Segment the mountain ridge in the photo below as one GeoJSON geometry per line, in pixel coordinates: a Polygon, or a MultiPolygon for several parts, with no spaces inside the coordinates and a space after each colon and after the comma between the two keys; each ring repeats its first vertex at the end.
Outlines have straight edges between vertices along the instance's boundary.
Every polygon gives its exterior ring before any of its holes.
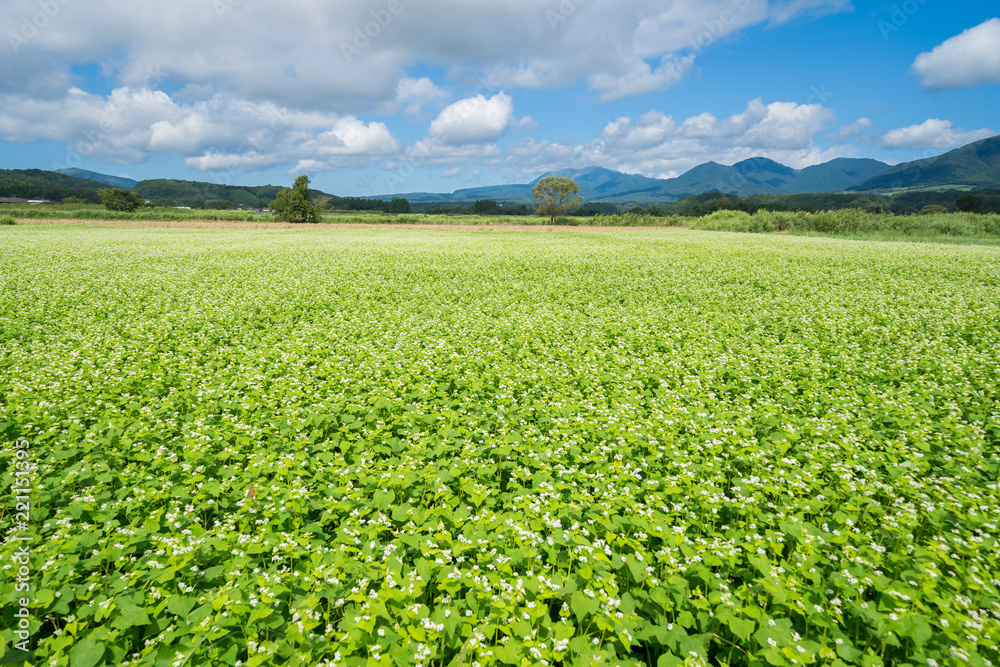
{"type": "Polygon", "coordinates": [[[900,164],[855,185],[849,190],[859,192],[869,192],[915,188],[925,188],[954,186],[1000,187],[1000,134],[949,151],[941,155],[900,164]]]}
{"type": "MultiPolygon", "coordinates": [[[[365,196],[346,199],[388,200],[402,197],[413,203],[445,205],[486,199],[521,204],[533,203],[531,188],[546,176],[564,176],[576,181],[586,202],[614,204],[668,204],[696,194],[723,193],[743,196],[818,193],[871,193],[939,189],[1000,188],[1000,135],[962,146],[935,157],[908,162],[893,166],[868,158],[839,158],[798,170],[764,157],[752,157],[728,166],[709,160],[674,178],[662,179],[620,172],[596,165],[544,173],[529,183],[482,186],[459,189],[449,193],[420,192],[365,196]]],[[[125,186],[132,180],[84,170],[0,170],[0,195],[58,200],[72,196],[97,203],[97,190],[117,182],[125,186]]],[[[184,204],[191,200],[226,202],[233,206],[266,206],[282,186],[231,186],[174,179],[151,179],[133,183],[130,189],[150,200],[164,199],[184,204]]],[[[337,200],[345,198],[312,189],[314,195],[324,200],[337,200]]]]}
{"type": "Polygon", "coordinates": [[[109,175],[77,168],[54,169],[54,173],[59,173],[67,176],[100,182],[112,186],[130,190],[139,182],[130,178],[109,175]]]}
{"type": "Polygon", "coordinates": [[[442,202],[463,202],[487,199],[517,203],[529,203],[533,201],[531,189],[541,179],[550,176],[560,176],[573,179],[580,186],[580,193],[587,201],[619,204],[628,203],[670,203],[689,195],[717,191],[741,195],[762,194],[794,194],[806,192],[828,192],[839,191],[891,168],[888,164],[865,158],[838,158],[829,162],[797,170],[766,158],[756,157],[728,166],[712,161],[701,164],[673,179],[660,179],[615,171],[599,166],[565,169],[542,174],[528,184],[510,184],[459,189],[451,193],[433,193],[419,192],[391,195],[371,195],[369,199],[405,198],[414,203],[442,202]]]}

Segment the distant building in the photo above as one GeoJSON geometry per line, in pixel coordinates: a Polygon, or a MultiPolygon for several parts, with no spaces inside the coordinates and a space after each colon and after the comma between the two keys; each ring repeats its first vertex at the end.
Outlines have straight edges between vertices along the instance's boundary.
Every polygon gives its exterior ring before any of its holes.
{"type": "Polygon", "coordinates": [[[35,199],[33,200],[28,200],[27,203],[30,204],[41,204],[52,205],[55,203],[51,201],[43,199],[35,199]]]}
{"type": "Polygon", "coordinates": [[[0,197],[0,204],[19,204],[28,203],[28,200],[14,197],[0,197]]]}

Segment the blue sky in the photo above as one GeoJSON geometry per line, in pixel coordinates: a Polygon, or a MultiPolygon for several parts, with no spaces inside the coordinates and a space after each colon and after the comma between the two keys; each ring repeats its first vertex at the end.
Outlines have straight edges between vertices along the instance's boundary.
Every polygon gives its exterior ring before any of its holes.
{"type": "Polygon", "coordinates": [[[594,165],[657,177],[672,177],[710,159],[725,164],[761,155],[798,168],[840,157],[870,157],[893,163],[934,155],[1000,132],[1000,13],[995,2],[800,0],[507,0],[367,0],[348,3],[314,0],[177,0],[169,4],[130,0],[7,0],[0,9],[0,168],[55,168],[71,166],[138,179],[171,178],[238,184],[288,184],[299,173],[309,174],[315,188],[345,196],[452,190],[468,186],[529,181],[546,171],[594,165]]]}

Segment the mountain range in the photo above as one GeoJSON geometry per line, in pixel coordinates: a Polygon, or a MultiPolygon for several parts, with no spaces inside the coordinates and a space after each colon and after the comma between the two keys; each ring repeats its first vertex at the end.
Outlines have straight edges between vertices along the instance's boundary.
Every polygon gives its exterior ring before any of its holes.
{"type": "Polygon", "coordinates": [[[837,192],[863,192],[882,193],[905,189],[927,189],[953,186],[1000,187],[1000,135],[974,143],[933,158],[892,166],[874,159],[838,158],[825,163],[797,170],[766,158],[751,158],[729,166],[711,162],[704,163],[675,178],[659,179],[623,173],[600,167],[566,170],[544,174],[528,184],[504,185],[461,189],[449,194],[415,193],[375,196],[370,198],[402,197],[412,202],[466,202],[484,199],[522,203],[533,202],[531,190],[540,179],[549,176],[562,176],[575,180],[585,201],[621,204],[632,203],[670,203],[689,195],[716,191],[738,195],[837,192]]]}
{"type": "MultiPolygon", "coordinates": [[[[894,192],[945,189],[1000,188],[1000,136],[991,137],[934,157],[892,166],[873,159],[840,158],[798,170],[759,156],[728,166],[708,161],[673,179],[658,179],[615,171],[598,166],[547,173],[527,184],[500,185],[461,189],[451,193],[414,193],[368,196],[363,199],[405,198],[412,203],[460,203],[488,199],[500,202],[532,203],[532,187],[545,176],[563,176],[575,180],[585,201],[613,204],[671,203],[690,195],[718,192],[740,195],[790,194],[836,192],[885,194],[894,192]]],[[[63,170],[59,173],[33,169],[29,170],[0,170],[0,197],[46,198],[59,201],[73,195],[85,201],[98,201],[96,191],[110,185],[131,189],[148,199],[169,201],[185,205],[193,201],[216,201],[245,206],[267,205],[281,186],[231,186],[171,179],[133,180],[77,169],[63,170]]],[[[313,189],[312,194],[324,201],[339,198],[313,189]]]]}
{"type": "MultiPolygon", "coordinates": [[[[842,158],[798,171],[766,158],[752,158],[730,166],[710,162],[700,165],[674,179],[659,179],[619,172],[596,166],[546,173],[528,184],[503,185],[461,189],[449,194],[425,193],[410,193],[393,196],[405,198],[414,203],[429,202],[465,202],[486,199],[518,203],[533,202],[532,189],[542,177],[561,176],[574,180],[580,188],[580,193],[586,201],[614,203],[664,203],[676,201],[688,195],[717,191],[742,195],[840,191],[887,170],[889,165],[875,160],[842,158]]],[[[370,198],[384,199],[389,195],[379,195],[370,198]]]]}

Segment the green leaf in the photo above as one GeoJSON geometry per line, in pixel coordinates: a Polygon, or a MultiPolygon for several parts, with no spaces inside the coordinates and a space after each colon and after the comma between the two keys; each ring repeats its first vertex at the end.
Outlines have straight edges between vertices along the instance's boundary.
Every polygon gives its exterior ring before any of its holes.
{"type": "Polygon", "coordinates": [[[668,651],[660,655],[657,661],[657,667],[682,667],[685,662],[672,653],[668,651]]]}
{"type": "Polygon", "coordinates": [[[150,620],[145,610],[127,601],[118,601],[118,607],[119,613],[113,623],[113,627],[124,630],[136,626],[144,626],[149,624],[150,620]]]}
{"type": "Polygon", "coordinates": [[[102,662],[103,656],[105,652],[105,645],[88,637],[77,643],[69,652],[70,667],[94,667],[102,662]]]}
{"type": "Polygon", "coordinates": [[[743,619],[739,619],[735,617],[731,617],[726,621],[731,631],[739,638],[744,639],[748,638],[756,630],[756,624],[752,621],[743,619]]]}

